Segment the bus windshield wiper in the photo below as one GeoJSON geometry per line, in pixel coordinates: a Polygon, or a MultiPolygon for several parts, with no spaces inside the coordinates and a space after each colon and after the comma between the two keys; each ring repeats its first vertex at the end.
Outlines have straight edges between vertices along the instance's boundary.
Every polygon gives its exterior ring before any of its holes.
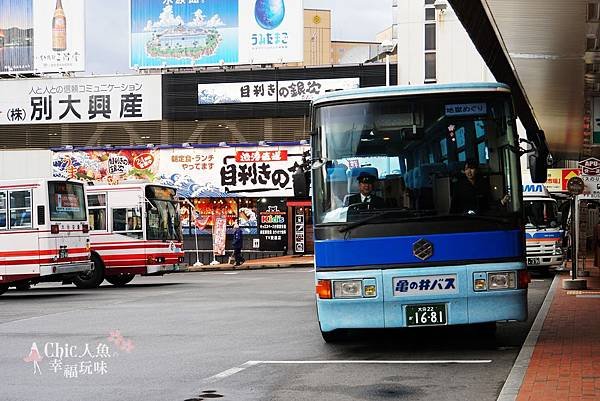
{"type": "Polygon", "coordinates": [[[352,229],[365,224],[378,218],[386,216],[394,215],[398,215],[398,217],[409,216],[411,217],[402,221],[411,221],[415,219],[417,220],[428,214],[435,213],[435,210],[415,210],[405,209],[401,210],[395,209],[393,210],[383,210],[379,213],[365,217],[366,218],[349,223],[342,227],[337,230],[340,232],[345,232],[352,229]]]}

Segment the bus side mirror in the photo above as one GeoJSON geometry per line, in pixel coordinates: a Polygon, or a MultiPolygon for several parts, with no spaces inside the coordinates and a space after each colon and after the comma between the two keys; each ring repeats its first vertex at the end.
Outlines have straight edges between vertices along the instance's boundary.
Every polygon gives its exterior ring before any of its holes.
{"type": "Polygon", "coordinates": [[[45,208],[43,205],[39,205],[38,207],[37,205],[37,222],[38,226],[42,226],[45,225],[45,208]]]}
{"type": "Polygon", "coordinates": [[[551,162],[551,156],[546,143],[545,135],[543,131],[538,131],[529,138],[531,141],[534,149],[528,157],[531,179],[533,183],[545,183],[547,179],[547,170],[549,162],[551,162]]]}

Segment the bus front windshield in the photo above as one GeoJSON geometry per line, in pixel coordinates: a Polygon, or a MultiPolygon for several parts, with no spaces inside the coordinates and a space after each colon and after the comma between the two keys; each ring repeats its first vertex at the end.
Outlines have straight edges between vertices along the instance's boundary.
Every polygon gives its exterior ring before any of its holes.
{"type": "Polygon", "coordinates": [[[146,186],[147,212],[147,240],[169,240],[182,241],[182,236],[179,215],[179,206],[176,197],[175,189],[167,187],[155,186],[146,186]]]}
{"type": "Polygon", "coordinates": [[[549,200],[531,200],[524,202],[525,218],[526,225],[529,227],[541,228],[558,227],[558,211],[556,202],[549,200]]]}
{"type": "Polygon", "coordinates": [[[498,227],[498,222],[515,228],[521,208],[516,131],[509,94],[484,93],[448,94],[388,98],[342,104],[322,105],[315,110],[315,123],[313,137],[313,190],[316,224],[356,226],[356,222],[381,223],[402,222],[431,221],[450,220],[449,226],[459,230],[469,229],[460,226],[461,222],[480,222],[473,230],[498,227]]]}

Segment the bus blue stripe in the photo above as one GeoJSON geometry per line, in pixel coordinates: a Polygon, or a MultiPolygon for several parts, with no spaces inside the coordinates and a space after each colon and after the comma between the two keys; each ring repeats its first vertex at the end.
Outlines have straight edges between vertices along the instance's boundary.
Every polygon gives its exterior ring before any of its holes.
{"type": "Polygon", "coordinates": [[[523,253],[523,232],[519,230],[507,231],[477,232],[377,238],[361,238],[346,240],[321,240],[315,241],[315,262],[317,269],[322,268],[352,266],[366,266],[382,264],[409,264],[422,263],[479,260],[501,258],[520,257],[523,253]],[[433,244],[433,255],[424,262],[413,255],[413,244],[421,239],[425,239],[433,244]]]}

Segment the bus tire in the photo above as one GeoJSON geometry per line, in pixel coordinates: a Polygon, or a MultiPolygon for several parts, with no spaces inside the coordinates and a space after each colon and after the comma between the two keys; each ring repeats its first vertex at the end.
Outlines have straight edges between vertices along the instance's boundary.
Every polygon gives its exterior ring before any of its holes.
{"type": "Polygon", "coordinates": [[[20,282],[15,285],[15,289],[18,291],[26,291],[30,289],[31,287],[31,283],[29,282],[20,282]]]}
{"type": "Polygon", "coordinates": [[[104,280],[104,265],[101,259],[97,254],[93,253],[91,259],[94,265],[93,269],[86,273],[79,273],[73,277],[73,282],[76,287],[83,289],[90,289],[99,287],[104,280]]]}
{"type": "Polygon", "coordinates": [[[135,274],[129,273],[121,273],[116,275],[112,275],[105,277],[105,280],[111,284],[117,287],[121,287],[124,286],[133,280],[135,276],[135,274]]]}
{"type": "Polygon", "coordinates": [[[9,289],[9,285],[7,284],[0,284],[0,295],[4,293],[9,289]]]}

